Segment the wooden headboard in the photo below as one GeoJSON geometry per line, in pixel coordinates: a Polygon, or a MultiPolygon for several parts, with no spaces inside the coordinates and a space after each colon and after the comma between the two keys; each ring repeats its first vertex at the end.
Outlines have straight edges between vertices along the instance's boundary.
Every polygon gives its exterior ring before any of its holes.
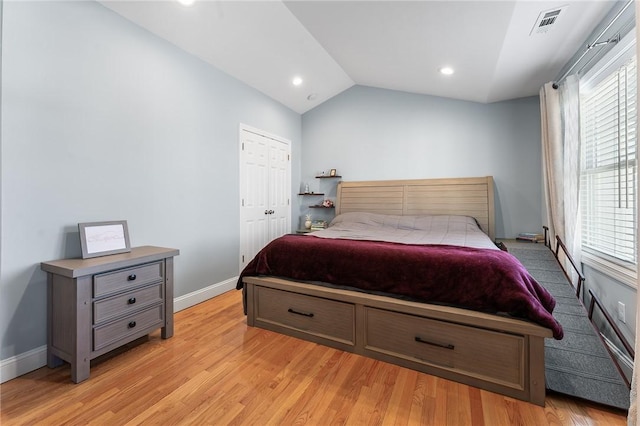
{"type": "Polygon", "coordinates": [[[366,212],[399,215],[445,214],[452,215],[464,215],[474,217],[491,240],[495,240],[494,186],[492,176],[486,177],[408,180],[340,182],[337,189],[336,214],[351,212],[366,212]]]}

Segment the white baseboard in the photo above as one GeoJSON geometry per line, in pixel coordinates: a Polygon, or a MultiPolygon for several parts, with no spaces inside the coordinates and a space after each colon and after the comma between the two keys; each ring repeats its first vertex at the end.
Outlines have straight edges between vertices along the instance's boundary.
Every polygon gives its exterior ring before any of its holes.
{"type": "MultiPolygon", "coordinates": [[[[46,365],[47,361],[47,349],[45,345],[4,360],[0,360],[0,384],[42,367],[46,365]]],[[[174,299],[174,312],[177,312],[205,301],[235,288],[238,277],[235,277],[174,299]]]]}
{"type": "Polygon", "coordinates": [[[630,378],[633,370],[633,359],[619,348],[608,338],[601,333],[601,335],[606,344],[612,352],[614,357],[619,361],[623,370],[629,379],[630,378]]]}
{"type": "Polygon", "coordinates": [[[13,357],[0,361],[0,383],[2,383],[42,367],[46,365],[47,361],[47,347],[44,345],[13,357]]]}
{"type": "Polygon", "coordinates": [[[236,288],[238,277],[235,277],[224,281],[179,297],[174,299],[174,312],[178,312],[217,296],[221,294],[236,288]]]}

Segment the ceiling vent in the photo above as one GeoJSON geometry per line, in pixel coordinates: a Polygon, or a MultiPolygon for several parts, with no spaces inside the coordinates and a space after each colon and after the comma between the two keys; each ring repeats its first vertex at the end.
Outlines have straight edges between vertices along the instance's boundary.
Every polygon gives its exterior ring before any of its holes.
{"type": "Polygon", "coordinates": [[[534,25],[530,35],[543,34],[547,32],[556,26],[560,15],[569,6],[566,5],[561,7],[541,12],[538,17],[534,25]]]}

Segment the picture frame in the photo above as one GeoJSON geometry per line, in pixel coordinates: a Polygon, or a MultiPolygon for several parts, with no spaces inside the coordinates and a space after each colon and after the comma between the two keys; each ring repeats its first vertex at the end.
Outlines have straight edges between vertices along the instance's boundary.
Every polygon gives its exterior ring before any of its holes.
{"type": "Polygon", "coordinates": [[[82,258],[84,259],[116,254],[130,252],[131,250],[127,222],[126,220],[118,220],[116,221],[94,222],[78,223],[82,253],[82,258]]]}
{"type": "Polygon", "coordinates": [[[335,177],[337,173],[337,170],[335,169],[330,169],[330,175],[331,177],[335,177]]]}

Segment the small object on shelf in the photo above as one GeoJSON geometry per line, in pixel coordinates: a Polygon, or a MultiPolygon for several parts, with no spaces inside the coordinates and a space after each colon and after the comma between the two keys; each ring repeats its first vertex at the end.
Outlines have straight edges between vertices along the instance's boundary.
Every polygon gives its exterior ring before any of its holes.
{"type": "Polygon", "coordinates": [[[305,217],[305,220],[304,225],[307,230],[312,228],[312,222],[311,215],[307,214],[305,217]]]}
{"type": "Polygon", "coordinates": [[[525,241],[535,242],[536,243],[540,241],[544,241],[544,236],[541,234],[524,232],[526,233],[519,233],[517,237],[516,236],[516,240],[525,241]]]}
{"type": "Polygon", "coordinates": [[[330,177],[336,177],[337,173],[336,169],[331,169],[330,172],[330,177]]]}
{"type": "Polygon", "coordinates": [[[310,228],[308,229],[315,230],[319,230],[326,229],[328,225],[327,221],[323,220],[313,220],[311,223],[310,228]]]}
{"type": "Polygon", "coordinates": [[[325,199],[322,204],[322,206],[326,208],[330,208],[334,207],[334,204],[332,200],[326,199],[325,199]]]}
{"type": "Polygon", "coordinates": [[[308,183],[307,183],[305,184],[304,193],[308,194],[309,192],[310,194],[309,185],[308,183]]]}

